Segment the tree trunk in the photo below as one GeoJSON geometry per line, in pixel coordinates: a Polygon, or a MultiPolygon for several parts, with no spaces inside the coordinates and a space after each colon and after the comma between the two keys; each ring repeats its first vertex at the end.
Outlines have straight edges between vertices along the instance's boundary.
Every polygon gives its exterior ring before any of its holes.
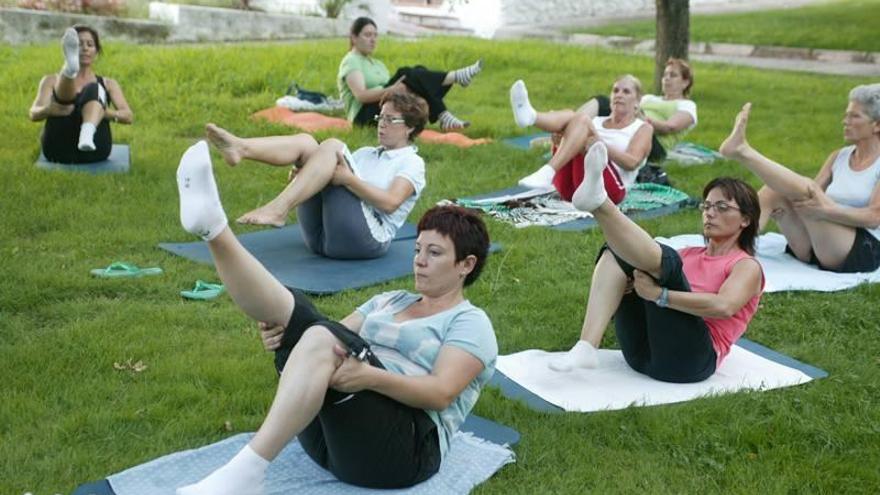
{"type": "Polygon", "coordinates": [[[656,29],[655,52],[655,70],[654,85],[656,94],[661,94],[661,80],[667,59],[671,57],[688,59],[689,32],[689,0],[656,0],[656,29]]]}

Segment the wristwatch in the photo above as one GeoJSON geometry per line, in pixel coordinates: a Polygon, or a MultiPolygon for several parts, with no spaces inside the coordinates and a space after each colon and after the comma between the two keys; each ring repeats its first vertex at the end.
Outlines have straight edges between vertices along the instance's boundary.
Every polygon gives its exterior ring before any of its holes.
{"type": "Polygon", "coordinates": [[[657,306],[661,308],[666,308],[669,306],[668,291],[667,287],[662,287],[660,296],[654,301],[657,306]]]}

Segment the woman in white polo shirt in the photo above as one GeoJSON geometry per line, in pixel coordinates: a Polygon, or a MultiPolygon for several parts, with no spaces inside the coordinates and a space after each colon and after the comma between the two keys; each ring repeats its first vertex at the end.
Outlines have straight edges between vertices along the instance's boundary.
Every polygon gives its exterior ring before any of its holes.
{"type": "Polygon", "coordinates": [[[383,97],[380,114],[376,116],[379,147],[362,147],[352,154],[341,140],[330,138],[319,144],[310,134],[253,138],[240,138],[213,124],[206,125],[207,138],[233,167],[245,158],[276,166],[292,166],[290,183],[279,195],[266,204],[237,218],[239,223],[282,227],[286,222],[288,213],[295,208],[306,245],[317,254],[338,259],[368,259],[384,255],[397,232],[412,209],[426,184],[424,162],[412,142],[427,123],[428,105],[420,97],[404,92],[393,92],[383,97]]]}

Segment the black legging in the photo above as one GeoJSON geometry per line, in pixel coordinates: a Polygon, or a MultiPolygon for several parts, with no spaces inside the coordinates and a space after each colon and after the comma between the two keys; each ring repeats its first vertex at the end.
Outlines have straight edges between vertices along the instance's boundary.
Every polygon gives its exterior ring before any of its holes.
{"type": "MultiPolygon", "coordinates": [[[[623,355],[628,365],[636,371],[661,381],[679,383],[690,383],[705,380],[715,372],[717,358],[707,326],[702,317],[658,306],[653,302],[642,299],[634,290],[624,296],[614,316],[616,334],[623,355]]],[[[662,248],[661,273],[658,283],[669,290],[690,292],[690,286],[682,268],[682,261],[678,253],[669,246],[658,244],[662,248]]],[[[634,268],[616,255],[607,246],[600,249],[600,257],[607,248],[628,278],[632,279],[634,268]]]]}
{"type": "MultiPolygon", "coordinates": [[[[443,99],[452,86],[443,84],[448,72],[433,71],[419,65],[419,66],[399,68],[385,86],[389,87],[401,78],[405,76],[403,83],[410,91],[426,100],[429,108],[429,122],[433,123],[437,121],[440,114],[447,110],[443,99]]],[[[354,120],[355,125],[375,125],[374,116],[379,114],[379,103],[364,104],[354,120]]]]}
{"type": "Polygon", "coordinates": [[[74,103],[74,109],[71,114],[61,117],[53,116],[47,118],[41,138],[41,142],[43,153],[48,160],[53,162],[77,164],[98,162],[107,159],[112,149],[112,137],[109,123],[105,118],[98,124],[94,137],[95,151],[80,151],[78,147],[80,130],[82,123],[82,110],[85,104],[92,101],[98,101],[105,109],[109,98],[100,77],[98,81],[86,85],[76,96],[74,102],[58,102],[64,104],[74,103]]]}
{"type": "MultiPolygon", "coordinates": [[[[405,405],[391,398],[369,390],[351,394],[328,389],[318,416],[297,436],[305,452],[316,462],[342,481],[355,485],[376,488],[399,488],[408,487],[428,479],[439,470],[441,459],[437,427],[425,411],[405,405]]],[[[327,320],[301,291],[293,290],[295,304],[293,313],[284,332],[280,348],[275,351],[275,366],[280,374],[293,349],[305,330],[316,325],[325,327],[351,349],[357,349],[365,344],[362,338],[339,323],[327,320]]],[[[383,367],[375,356],[369,356],[368,361],[375,366],[383,367]]]]}

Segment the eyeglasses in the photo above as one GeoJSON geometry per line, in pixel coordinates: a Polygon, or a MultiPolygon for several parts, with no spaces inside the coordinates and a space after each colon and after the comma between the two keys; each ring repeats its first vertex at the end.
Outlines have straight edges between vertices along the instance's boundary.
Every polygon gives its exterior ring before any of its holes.
{"type": "Polygon", "coordinates": [[[731,210],[741,211],[739,207],[734,206],[724,201],[711,202],[709,201],[703,201],[697,207],[702,211],[707,211],[713,208],[719,213],[724,213],[731,210]]]}
{"type": "Polygon", "coordinates": [[[383,115],[377,115],[373,117],[375,122],[384,124],[388,125],[393,124],[401,124],[405,123],[405,119],[402,117],[383,115]]]}

